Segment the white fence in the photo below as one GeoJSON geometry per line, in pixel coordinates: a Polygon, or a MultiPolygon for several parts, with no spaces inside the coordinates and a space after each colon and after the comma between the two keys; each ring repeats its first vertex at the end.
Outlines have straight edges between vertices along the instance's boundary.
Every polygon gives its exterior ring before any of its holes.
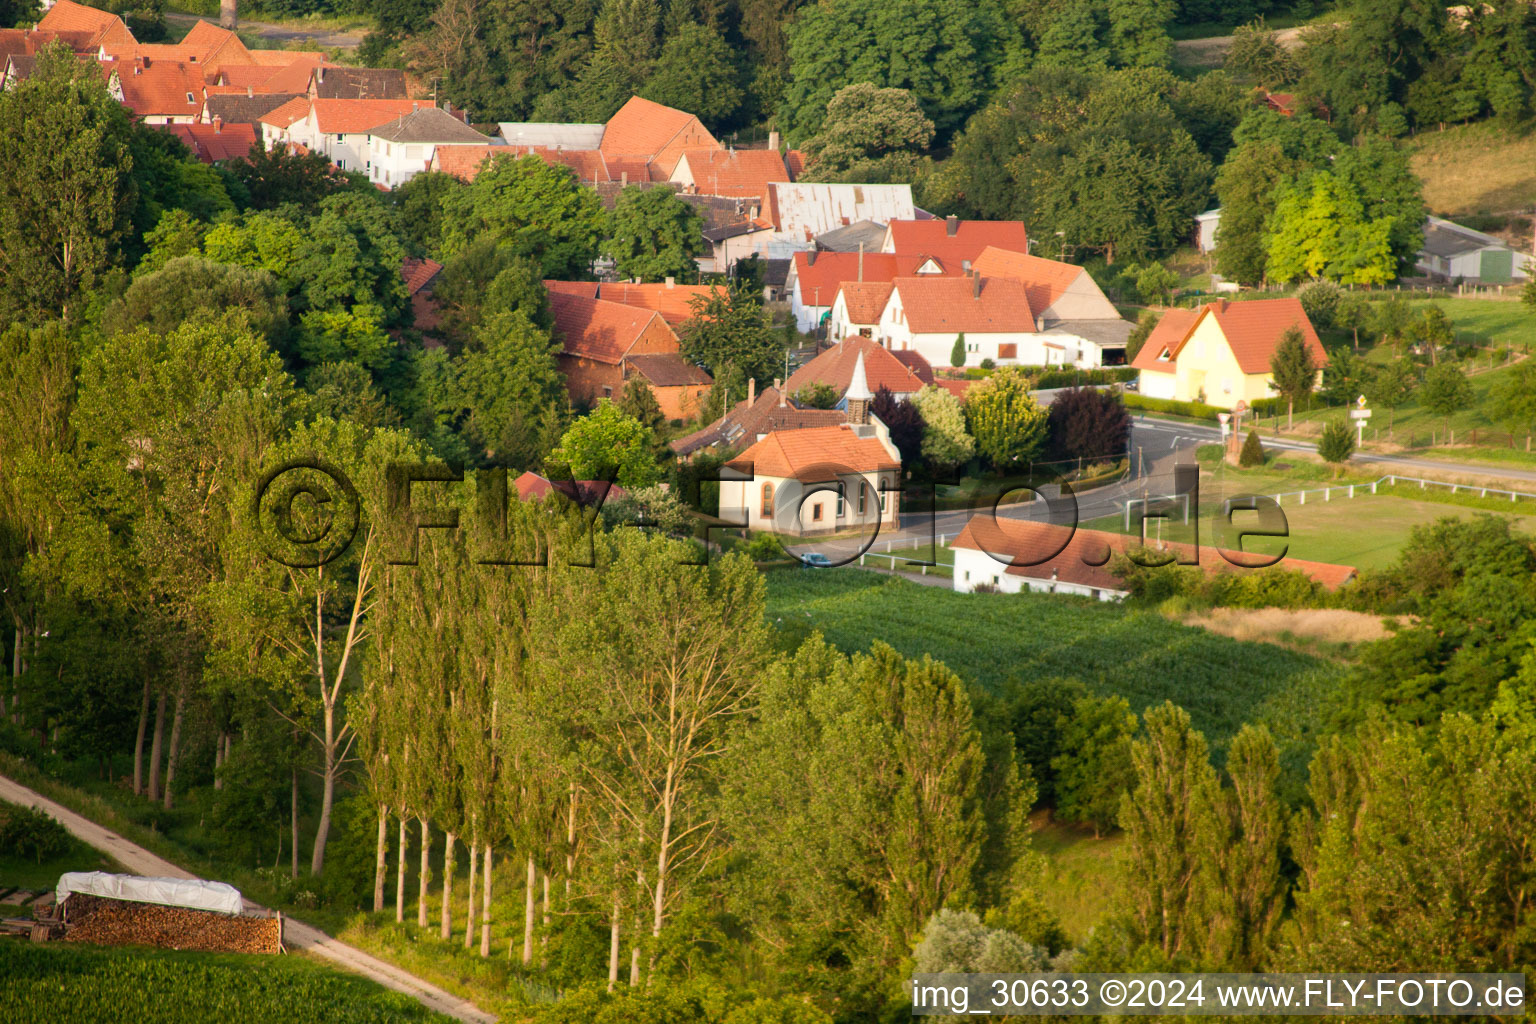
{"type": "Polygon", "coordinates": [[[1319,494],[1322,501],[1332,501],[1335,497],[1354,498],[1357,493],[1377,494],[1379,485],[1394,486],[1401,483],[1418,484],[1422,491],[1432,487],[1447,489],[1451,494],[1464,493],[1486,498],[1491,495],[1497,498],[1506,497],[1513,503],[1522,499],[1536,501],[1536,493],[1477,485],[1460,484],[1392,474],[1367,483],[1331,485],[1318,488],[1284,492],[1271,495],[1281,507],[1286,499],[1293,499],[1293,504],[1305,505],[1311,495],[1314,502],[1319,494]]]}

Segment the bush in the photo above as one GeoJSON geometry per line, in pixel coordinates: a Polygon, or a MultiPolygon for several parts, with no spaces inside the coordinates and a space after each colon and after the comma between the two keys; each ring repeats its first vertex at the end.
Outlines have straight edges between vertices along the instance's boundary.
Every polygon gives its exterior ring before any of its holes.
{"type": "Polygon", "coordinates": [[[1201,402],[1180,401],[1154,398],[1134,393],[1124,393],[1123,402],[1127,408],[1185,416],[1190,418],[1216,420],[1223,409],[1201,402]]]}
{"type": "Polygon", "coordinates": [[[29,807],[11,806],[0,810],[0,855],[31,859],[38,863],[60,856],[68,851],[70,844],[69,834],[62,824],[46,814],[29,807]]]}
{"type": "Polygon", "coordinates": [[[745,554],[756,562],[762,562],[782,560],[787,557],[787,553],[778,536],[768,532],[757,532],[739,549],[745,554]]]}
{"type": "Polygon", "coordinates": [[[1321,330],[1332,328],[1335,324],[1336,316],[1343,294],[1342,289],[1332,281],[1321,280],[1309,282],[1300,287],[1296,294],[1308,318],[1316,329],[1321,330]]]}
{"type": "Polygon", "coordinates": [[[1239,457],[1239,466],[1246,468],[1261,466],[1265,463],[1265,457],[1262,445],[1256,429],[1250,429],[1242,447],[1239,457]]]}

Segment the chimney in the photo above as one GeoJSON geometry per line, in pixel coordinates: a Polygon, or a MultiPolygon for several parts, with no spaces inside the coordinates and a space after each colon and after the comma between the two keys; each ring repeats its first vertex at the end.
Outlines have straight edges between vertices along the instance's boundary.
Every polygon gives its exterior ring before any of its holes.
{"type": "Polygon", "coordinates": [[[858,272],[857,281],[862,284],[863,280],[864,244],[861,240],[859,244],[858,259],[858,272]]]}
{"type": "Polygon", "coordinates": [[[237,0],[221,0],[220,7],[220,27],[229,30],[234,30],[237,26],[237,13],[238,4],[237,0]]]}
{"type": "Polygon", "coordinates": [[[819,251],[813,249],[807,252],[807,266],[814,266],[819,251]]]}
{"type": "Polygon", "coordinates": [[[671,276],[667,276],[665,279],[665,284],[666,288],[670,289],[675,287],[675,277],[671,276]]]}
{"type": "Polygon", "coordinates": [[[249,85],[247,87],[247,97],[250,98],[254,96],[253,86],[249,85]]]}
{"type": "Polygon", "coordinates": [[[749,378],[747,394],[747,407],[750,408],[755,405],[756,393],[755,378],[749,378]]]}
{"type": "Polygon", "coordinates": [[[221,116],[215,115],[212,122],[215,135],[221,134],[223,122],[221,116]]]}
{"type": "Polygon", "coordinates": [[[979,274],[972,274],[973,286],[973,299],[979,300],[982,289],[982,279],[979,274]]]}
{"type": "Polygon", "coordinates": [[[969,274],[971,270],[971,260],[962,260],[962,268],[965,273],[969,274]]]}
{"type": "Polygon", "coordinates": [[[946,218],[946,236],[953,237],[957,234],[959,221],[957,216],[951,215],[946,218]]]}
{"type": "Polygon", "coordinates": [[[786,402],[784,390],[784,382],[778,378],[774,378],[774,387],[778,394],[779,404],[780,408],[786,406],[786,402]]]}
{"type": "Polygon", "coordinates": [[[767,146],[768,150],[775,152],[779,151],[781,146],[781,137],[779,131],[769,131],[767,146]]]}
{"type": "Polygon", "coordinates": [[[627,187],[628,181],[628,171],[621,171],[621,188],[627,187]]]}

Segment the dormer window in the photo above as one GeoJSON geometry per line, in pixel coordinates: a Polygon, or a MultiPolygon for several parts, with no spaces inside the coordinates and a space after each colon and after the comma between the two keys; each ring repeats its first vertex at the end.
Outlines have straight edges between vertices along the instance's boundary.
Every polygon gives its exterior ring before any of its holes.
{"type": "Polygon", "coordinates": [[[186,99],[189,104],[195,103],[194,94],[190,92],[186,92],[186,99]]]}
{"type": "Polygon", "coordinates": [[[1158,361],[1165,362],[1171,360],[1171,353],[1169,348],[1164,347],[1161,351],[1158,357],[1158,361]]]}

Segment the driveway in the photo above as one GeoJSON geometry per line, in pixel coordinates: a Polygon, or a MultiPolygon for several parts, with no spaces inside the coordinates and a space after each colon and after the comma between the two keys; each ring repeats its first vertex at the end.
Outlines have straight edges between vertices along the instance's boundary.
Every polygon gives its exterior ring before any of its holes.
{"type": "MultiPolygon", "coordinates": [[[[285,943],[331,961],[338,966],[416,999],[431,1010],[471,1024],[494,1024],[496,1018],[464,1000],[336,939],[309,925],[292,918],[285,918],[283,932],[285,943]]],[[[41,810],[57,820],[74,836],[95,848],[109,854],[130,871],[145,876],[191,879],[197,876],[7,777],[0,776],[0,800],[41,810]]],[[[265,908],[246,900],[247,912],[263,912],[265,908]]]]}

